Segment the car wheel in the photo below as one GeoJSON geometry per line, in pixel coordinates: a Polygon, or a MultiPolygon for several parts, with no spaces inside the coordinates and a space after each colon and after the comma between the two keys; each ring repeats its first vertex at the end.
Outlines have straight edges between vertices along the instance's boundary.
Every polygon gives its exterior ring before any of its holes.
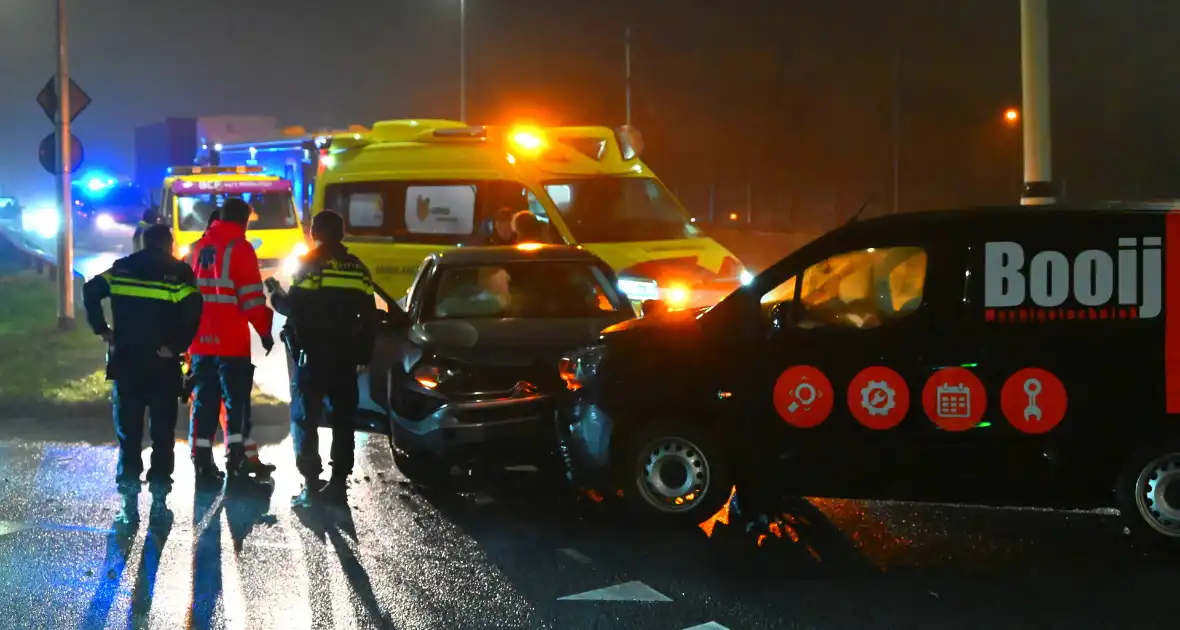
{"type": "Polygon", "coordinates": [[[732,484],[727,451],[711,432],[695,424],[662,422],[641,429],[628,440],[626,449],[619,461],[619,473],[624,491],[623,496],[630,509],[638,514],[663,520],[699,524],[715,514],[729,501],[732,484]]]}
{"type": "Polygon", "coordinates": [[[1125,524],[1132,534],[1149,542],[1168,546],[1180,551],[1180,441],[1172,440],[1159,445],[1141,450],[1131,458],[1123,472],[1116,488],[1116,500],[1125,524]]]}
{"type": "Polygon", "coordinates": [[[426,453],[408,453],[392,445],[391,438],[391,447],[395,466],[410,483],[421,487],[435,488],[446,485],[450,478],[450,466],[438,459],[426,453]]]}

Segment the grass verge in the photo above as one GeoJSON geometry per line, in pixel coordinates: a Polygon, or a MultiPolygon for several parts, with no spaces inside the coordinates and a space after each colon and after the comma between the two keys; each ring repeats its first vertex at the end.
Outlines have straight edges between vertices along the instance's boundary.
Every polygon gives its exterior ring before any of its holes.
{"type": "Polygon", "coordinates": [[[105,379],[105,344],[91,333],[85,322],[80,300],[76,300],[78,323],[74,330],[58,331],[56,312],[56,284],[45,275],[39,275],[31,271],[0,277],[0,409],[9,412],[22,408],[41,406],[97,408],[108,404],[110,388],[105,379]]]}

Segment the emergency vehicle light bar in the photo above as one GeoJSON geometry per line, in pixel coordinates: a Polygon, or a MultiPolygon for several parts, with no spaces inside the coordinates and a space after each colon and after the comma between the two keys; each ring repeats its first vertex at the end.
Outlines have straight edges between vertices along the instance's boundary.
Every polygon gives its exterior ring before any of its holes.
{"type": "Polygon", "coordinates": [[[189,175],[221,174],[236,174],[259,173],[263,173],[263,168],[258,166],[179,166],[168,168],[168,175],[184,176],[189,175]]]}
{"type": "Polygon", "coordinates": [[[486,139],[488,135],[486,127],[482,126],[473,127],[451,128],[437,129],[433,131],[433,136],[443,138],[486,139]]]}

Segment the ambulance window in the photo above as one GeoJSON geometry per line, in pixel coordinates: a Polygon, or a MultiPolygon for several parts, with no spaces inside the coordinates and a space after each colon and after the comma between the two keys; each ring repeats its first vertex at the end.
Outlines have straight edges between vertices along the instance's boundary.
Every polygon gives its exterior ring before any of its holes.
{"type": "Polygon", "coordinates": [[[903,317],[915,311],[922,303],[926,269],[927,256],[924,250],[915,246],[883,249],[864,249],[834,256],[807,269],[803,275],[799,301],[802,309],[799,325],[804,328],[825,327],[873,328],[888,320],[903,317]]]}
{"type": "Polygon", "coordinates": [[[411,185],[406,188],[404,218],[406,231],[412,235],[453,236],[467,236],[474,232],[476,200],[476,186],[471,184],[458,184],[456,185],[411,185]]]}

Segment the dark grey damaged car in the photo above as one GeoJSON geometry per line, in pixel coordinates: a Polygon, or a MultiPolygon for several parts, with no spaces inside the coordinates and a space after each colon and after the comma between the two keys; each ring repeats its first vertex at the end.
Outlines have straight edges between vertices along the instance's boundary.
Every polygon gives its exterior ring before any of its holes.
{"type": "Polygon", "coordinates": [[[374,356],[373,375],[385,374],[367,385],[374,401],[387,401],[387,423],[397,467],[414,483],[431,486],[445,483],[454,469],[531,465],[542,469],[561,466],[556,450],[555,412],[557,400],[566,389],[558,368],[562,356],[573,349],[594,343],[602,329],[637,316],[611,268],[591,253],[571,247],[530,245],[513,247],[461,248],[427,257],[400,307],[390,306],[384,333],[374,356]]]}

